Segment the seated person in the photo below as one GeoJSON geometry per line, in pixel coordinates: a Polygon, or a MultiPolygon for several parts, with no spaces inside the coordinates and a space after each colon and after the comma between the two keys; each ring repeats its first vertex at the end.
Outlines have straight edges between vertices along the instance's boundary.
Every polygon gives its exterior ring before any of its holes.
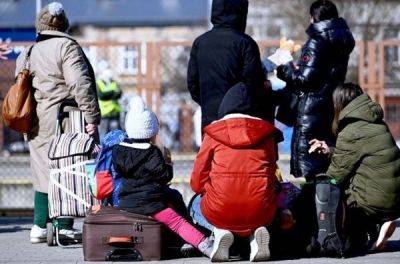
{"type": "Polygon", "coordinates": [[[331,161],[327,175],[335,179],[344,194],[348,211],[347,218],[350,223],[348,228],[350,232],[349,237],[352,248],[360,250],[370,248],[378,250],[384,249],[387,240],[393,233],[396,227],[394,220],[400,216],[400,152],[387,125],[383,120],[383,111],[380,105],[372,100],[367,94],[363,93],[362,89],[356,84],[347,83],[335,89],[333,96],[335,115],[333,126],[333,130],[337,137],[336,146],[332,149],[323,141],[316,139],[311,141],[310,153],[318,153],[322,155],[331,155],[331,161]]]}
{"type": "Polygon", "coordinates": [[[270,256],[269,247],[269,233],[266,227],[270,225],[274,219],[277,206],[276,187],[278,181],[275,175],[277,168],[277,141],[281,140],[281,132],[268,122],[252,116],[252,108],[247,88],[243,83],[238,83],[227,92],[219,108],[219,120],[205,127],[203,141],[195,162],[191,178],[191,186],[193,191],[200,195],[192,202],[191,215],[198,224],[214,231],[215,239],[214,246],[211,256],[211,261],[229,261],[229,249],[234,239],[233,233],[240,236],[251,236],[251,261],[259,261],[268,260],[270,256]]]}
{"type": "Polygon", "coordinates": [[[170,195],[170,190],[168,184],[173,177],[173,171],[171,160],[166,160],[161,151],[154,143],[159,130],[159,125],[156,115],[150,110],[145,107],[144,103],[140,97],[134,97],[130,103],[130,109],[127,115],[125,127],[129,139],[113,147],[112,156],[112,160],[115,167],[122,177],[122,184],[119,196],[119,208],[134,213],[151,216],[156,220],[164,224],[188,243],[198,248],[200,252],[209,257],[212,249],[212,242],[196,229],[182,216],[176,212],[176,209],[170,206],[170,199],[166,198],[170,195]]]}

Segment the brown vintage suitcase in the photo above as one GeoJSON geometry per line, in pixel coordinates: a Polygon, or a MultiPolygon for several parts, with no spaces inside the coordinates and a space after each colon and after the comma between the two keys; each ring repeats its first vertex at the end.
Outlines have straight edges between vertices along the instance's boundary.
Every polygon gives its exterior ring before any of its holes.
{"type": "Polygon", "coordinates": [[[84,259],[87,261],[138,261],[143,260],[152,261],[161,259],[162,245],[162,225],[156,221],[149,217],[127,212],[111,207],[103,207],[96,212],[92,212],[84,219],[83,232],[83,243],[84,259]]]}

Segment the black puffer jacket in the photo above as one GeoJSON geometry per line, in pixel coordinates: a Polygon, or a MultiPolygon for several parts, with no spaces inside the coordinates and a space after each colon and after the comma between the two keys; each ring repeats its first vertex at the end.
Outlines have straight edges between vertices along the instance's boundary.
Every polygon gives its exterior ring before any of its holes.
{"type": "Polygon", "coordinates": [[[122,186],[119,195],[119,208],[135,213],[145,215],[152,215],[166,208],[165,202],[165,191],[169,182],[173,176],[173,170],[171,165],[166,164],[163,156],[158,147],[147,143],[135,143],[134,140],[126,140],[125,142],[113,148],[112,159],[114,165],[116,169],[123,177],[122,186]]]}
{"type": "Polygon", "coordinates": [[[343,83],[345,79],[347,71],[349,56],[353,50],[355,45],[354,39],[344,19],[340,18],[337,19],[327,20],[311,24],[307,31],[309,39],[303,47],[297,70],[292,63],[278,67],[278,77],[287,82],[288,87],[296,90],[300,95],[297,117],[292,140],[291,157],[291,173],[296,177],[305,177],[309,180],[313,179],[316,174],[325,172],[329,165],[329,159],[323,155],[311,154],[308,153],[309,145],[309,141],[315,138],[321,140],[323,140],[333,145],[335,140],[331,130],[334,110],[333,112],[332,94],[337,85],[343,83]]]}
{"type": "Polygon", "coordinates": [[[221,102],[226,92],[237,83],[242,82],[250,89],[249,93],[252,95],[253,105],[259,109],[257,116],[264,118],[271,118],[272,113],[270,109],[261,106],[271,106],[266,101],[269,97],[268,92],[264,87],[265,76],[263,72],[259,49],[255,41],[249,36],[245,34],[248,6],[248,0],[214,0],[212,7],[212,21],[214,28],[197,38],[194,43],[192,49],[188,69],[188,88],[194,101],[196,101],[202,108],[202,123],[203,127],[218,119],[218,110],[221,102]]]}

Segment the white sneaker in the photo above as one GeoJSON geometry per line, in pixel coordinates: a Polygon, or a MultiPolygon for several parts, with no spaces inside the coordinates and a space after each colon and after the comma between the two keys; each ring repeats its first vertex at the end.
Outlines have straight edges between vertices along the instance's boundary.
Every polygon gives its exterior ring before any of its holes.
{"type": "Polygon", "coordinates": [[[209,258],[210,258],[213,248],[214,240],[210,240],[209,238],[205,238],[198,246],[198,248],[201,253],[209,258]]]}
{"type": "Polygon", "coordinates": [[[47,234],[47,229],[45,228],[40,228],[39,226],[35,225],[31,228],[30,235],[30,242],[34,244],[37,243],[42,243],[46,242],[47,234]]]}
{"type": "Polygon", "coordinates": [[[250,245],[251,248],[250,261],[253,262],[265,261],[269,260],[270,256],[270,251],[269,247],[270,237],[269,233],[266,227],[260,227],[255,231],[253,236],[251,236],[250,245]]]}
{"type": "Polygon", "coordinates": [[[371,251],[383,251],[385,248],[388,240],[393,234],[397,226],[395,222],[393,221],[387,221],[389,222],[385,222],[381,227],[377,241],[374,243],[371,249],[371,251]]]}
{"type": "Polygon", "coordinates": [[[79,230],[75,229],[71,228],[73,229],[60,229],[59,231],[59,235],[61,239],[67,239],[78,240],[82,239],[82,232],[79,230]]]}
{"type": "Polygon", "coordinates": [[[234,241],[234,237],[232,233],[230,231],[216,228],[214,228],[214,232],[215,238],[214,242],[213,249],[210,256],[211,260],[211,262],[224,262],[229,261],[229,249],[231,245],[232,245],[234,241]]]}

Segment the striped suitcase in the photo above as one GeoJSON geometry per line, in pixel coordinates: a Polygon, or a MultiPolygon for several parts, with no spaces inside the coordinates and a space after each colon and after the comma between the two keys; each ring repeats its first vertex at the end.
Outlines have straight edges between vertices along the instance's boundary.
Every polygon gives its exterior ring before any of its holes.
{"type": "MultiPolygon", "coordinates": [[[[50,145],[48,156],[50,160],[49,200],[49,214],[50,218],[55,218],[61,216],[81,217],[85,216],[89,207],[99,203],[90,195],[89,180],[85,170],[85,165],[92,162],[91,158],[95,144],[94,139],[85,133],[85,127],[83,113],[79,111],[69,111],[68,114],[61,115],[60,113],[57,122],[56,134],[50,145]],[[63,125],[67,127],[68,132],[64,132],[62,128],[63,125]],[[68,123],[63,122],[64,117],[68,117],[68,123]]],[[[59,112],[63,111],[61,106],[59,112]]]]}

